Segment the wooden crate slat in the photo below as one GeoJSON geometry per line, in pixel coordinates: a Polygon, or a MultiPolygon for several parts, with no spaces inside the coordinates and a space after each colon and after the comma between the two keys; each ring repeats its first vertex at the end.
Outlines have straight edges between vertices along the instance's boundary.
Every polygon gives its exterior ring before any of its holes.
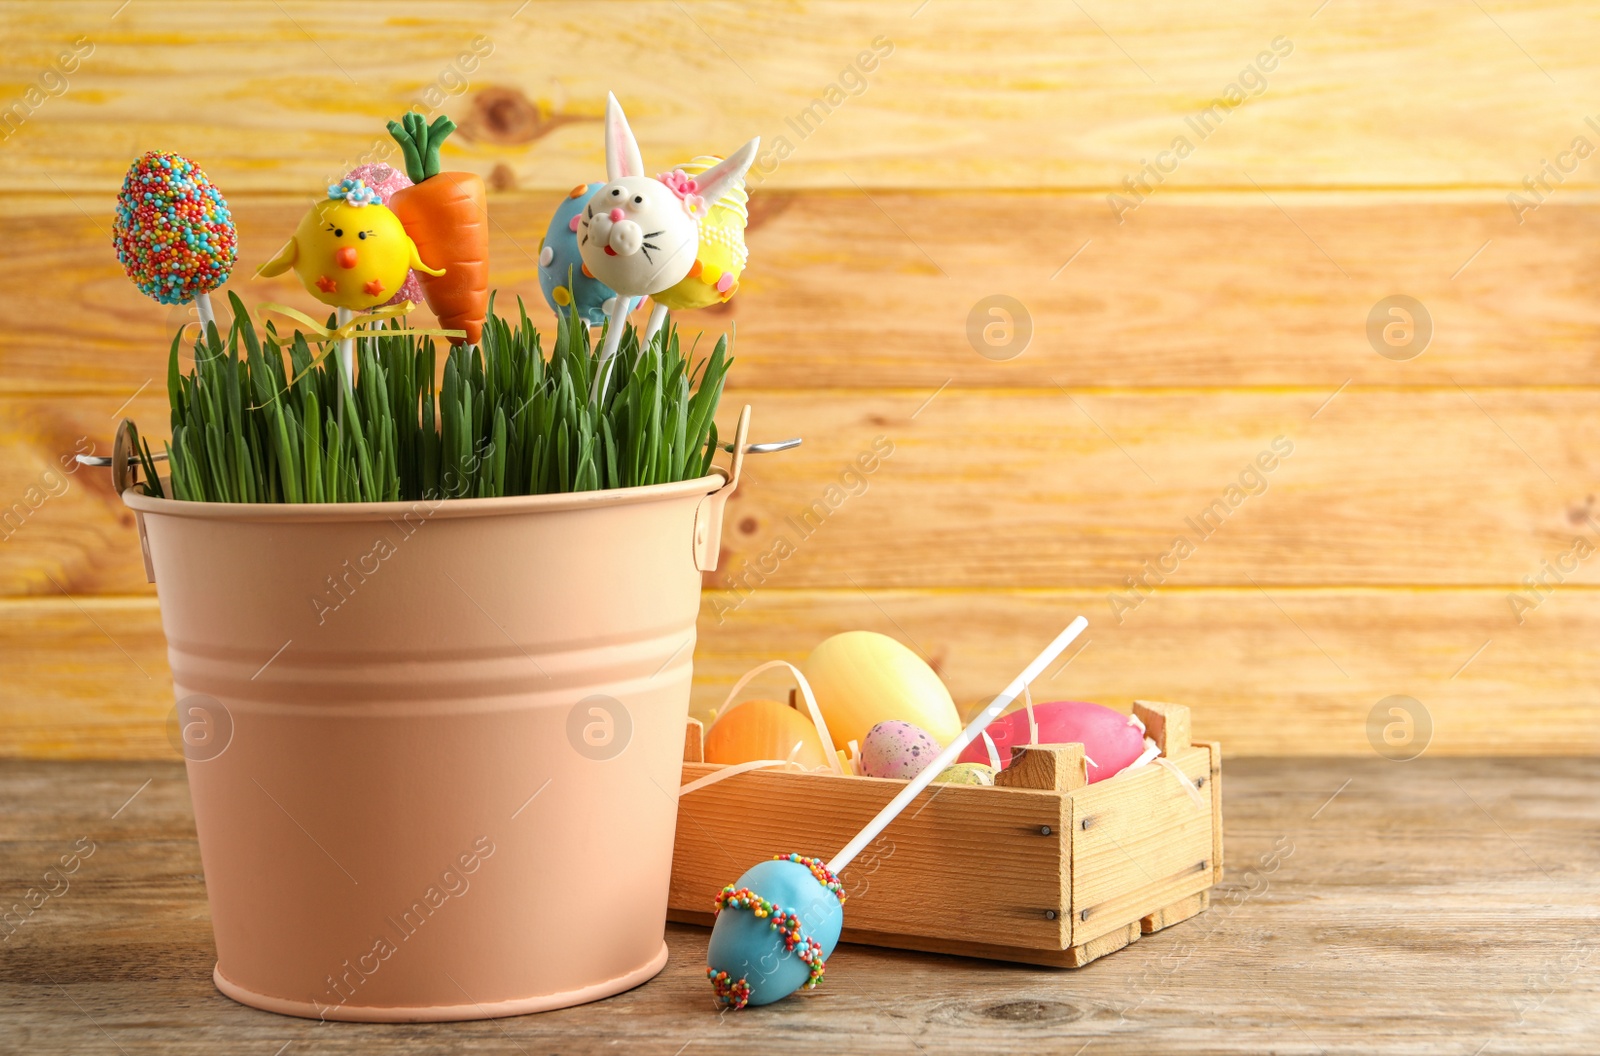
{"type": "MultiPolygon", "coordinates": [[[[1212,812],[1208,792],[1201,790],[1204,807],[1197,806],[1170,772],[1153,764],[1141,771],[1117,776],[1073,793],[1074,813],[1072,893],[1074,940],[1078,945],[1138,920],[1154,907],[1164,906],[1212,885],[1212,812]]],[[[1191,779],[1209,775],[1209,751],[1191,747],[1173,759],[1191,779]]]]}
{"type": "Polygon", "coordinates": [[[1184,898],[1142,918],[1140,922],[1141,933],[1148,935],[1189,919],[1209,908],[1210,891],[1206,890],[1184,898]]]}
{"type": "Polygon", "coordinates": [[[1221,780],[1222,758],[1222,747],[1220,742],[1212,741],[1196,741],[1195,746],[1206,748],[1210,754],[1209,782],[1213,816],[1213,879],[1215,883],[1221,883],[1224,873],[1224,838],[1222,816],[1222,789],[1221,780]]]}

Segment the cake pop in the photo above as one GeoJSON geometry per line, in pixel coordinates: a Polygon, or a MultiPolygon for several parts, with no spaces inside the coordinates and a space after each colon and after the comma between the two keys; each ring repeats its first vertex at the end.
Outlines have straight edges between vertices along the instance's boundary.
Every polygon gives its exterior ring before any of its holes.
{"type": "Polygon", "coordinates": [[[691,179],[675,171],[658,178],[646,176],[638,146],[616,97],[609,94],[605,124],[607,180],[583,209],[578,229],[579,253],[592,275],[621,295],[613,307],[595,381],[595,397],[599,395],[608,372],[605,367],[619,344],[626,305],[624,298],[652,295],[672,287],[688,275],[697,258],[700,234],[699,219],[741,180],[755,157],[760,139],[752,139],[727,159],[691,179]]]}
{"type": "MultiPolygon", "coordinates": [[[[602,325],[614,306],[615,291],[590,273],[579,252],[577,231],[583,210],[593,196],[603,185],[597,182],[574,187],[556,210],[541,243],[538,257],[540,286],[546,301],[557,315],[572,313],[589,325],[602,325]]],[[[631,312],[640,302],[641,298],[633,297],[623,313],[631,312]]]]}
{"type": "Polygon", "coordinates": [[[414,185],[397,191],[392,198],[393,209],[422,250],[445,270],[437,273],[425,271],[419,278],[429,306],[444,327],[462,331],[463,336],[450,339],[454,345],[478,343],[489,303],[489,221],[485,180],[473,173],[441,171],[440,149],[444,141],[457,127],[447,115],[440,115],[430,124],[417,112],[407,112],[400,121],[388,122],[388,130],[402,150],[407,174],[414,185]]]}
{"type": "MultiPolygon", "coordinates": [[[[376,308],[398,291],[413,270],[436,277],[445,271],[427,265],[397,216],[381,203],[378,193],[358,179],[347,179],[329,186],[327,199],[315,203],[302,219],[295,233],[273,258],[257,269],[258,276],[275,276],[293,267],[309,294],[337,309],[337,321],[341,332],[351,323],[353,310],[376,308]]],[[[338,347],[339,360],[347,387],[354,387],[353,338],[341,337],[338,347]]]]}
{"type": "Polygon", "coordinates": [[[208,295],[228,279],[237,257],[237,238],[230,211],[220,193],[196,163],[177,153],[152,151],[133,161],[117,198],[112,240],[120,263],[141,292],[162,304],[195,303],[203,324],[215,323],[208,295]]]}
{"type": "MultiPolygon", "coordinates": [[[[699,219],[699,242],[695,260],[686,276],[676,284],[653,295],[656,304],[672,310],[700,309],[730,300],[739,288],[739,281],[748,260],[744,234],[748,221],[748,196],[742,177],[699,219]]],[[[715,156],[699,156],[676,167],[673,172],[659,178],[666,180],[699,182],[707,171],[723,161],[715,156]]]]}
{"type": "Polygon", "coordinates": [[[431,267],[422,261],[416,246],[394,213],[381,203],[378,193],[359,180],[345,180],[329,186],[327,198],[314,204],[302,219],[293,236],[257,273],[268,278],[293,268],[310,295],[327,304],[344,309],[364,309],[379,306],[399,290],[412,269],[431,275],[442,275],[444,270],[431,267]]]}
{"type": "Polygon", "coordinates": [[[720,1003],[735,1009],[775,1002],[803,987],[814,987],[822,981],[826,963],[842,933],[845,892],[838,876],[961,752],[1013,700],[1088,626],[1080,615],[991,702],[834,857],[827,861],[798,854],[781,855],[754,866],[719,894],[714,904],[715,920],[707,954],[707,976],[720,1003]]]}

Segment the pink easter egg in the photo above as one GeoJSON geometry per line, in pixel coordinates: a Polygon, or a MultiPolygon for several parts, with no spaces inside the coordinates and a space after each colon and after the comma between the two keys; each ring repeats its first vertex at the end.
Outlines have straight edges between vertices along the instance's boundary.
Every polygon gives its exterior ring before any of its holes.
{"type": "MultiPolygon", "coordinates": [[[[1038,736],[1032,736],[1027,709],[1020,709],[997,718],[985,731],[993,742],[1003,767],[1011,765],[1013,747],[1033,743],[1048,744],[1081,743],[1090,761],[1087,767],[1089,783],[1093,783],[1111,777],[1135,761],[1145,751],[1144,732],[1127,715],[1110,708],[1088,702],[1053,702],[1035,705],[1032,710],[1038,736]]],[[[960,762],[990,763],[990,756],[983,738],[979,737],[962,752],[960,762]]]]}
{"type": "MultiPolygon", "coordinates": [[[[358,179],[377,192],[383,205],[387,207],[393,194],[413,185],[406,173],[383,163],[373,163],[360,165],[347,174],[347,179],[358,179]]],[[[424,296],[418,279],[414,271],[410,271],[397,292],[383,306],[394,305],[408,300],[419,305],[424,304],[424,296]]]]}

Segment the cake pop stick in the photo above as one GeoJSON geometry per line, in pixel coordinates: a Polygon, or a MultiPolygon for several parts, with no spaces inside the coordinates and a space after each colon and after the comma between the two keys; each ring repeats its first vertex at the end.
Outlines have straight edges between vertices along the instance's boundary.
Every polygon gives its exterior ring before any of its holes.
{"type": "Polygon", "coordinates": [[[655,335],[664,325],[668,312],[667,306],[658,301],[654,301],[646,329],[641,344],[648,345],[655,335]]]}
{"type": "Polygon", "coordinates": [[[118,195],[112,240],[120,263],[141,292],[162,304],[195,304],[203,329],[216,324],[208,294],[228,279],[237,257],[237,235],[225,200],[197,164],[177,153],[151,151],[132,163],[118,195]]]}
{"type": "MultiPolygon", "coordinates": [[[[340,403],[338,409],[338,425],[343,428],[345,401],[353,396],[354,372],[353,337],[343,337],[337,343],[337,354],[342,378],[340,403]]],[[[353,311],[345,307],[335,307],[336,327],[341,332],[346,331],[354,317],[353,311]]]]}
{"type": "Polygon", "coordinates": [[[592,196],[579,218],[579,254],[592,275],[616,292],[597,369],[592,397],[597,401],[604,388],[632,297],[652,295],[676,285],[689,274],[696,261],[700,235],[699,218],[740,182],[755,157],[760,139],[752,139],[727,159],[690,180],[679,172],[655,178],[646,175],[638,146],[616,97],[608,93],[605,124],[607,183],[592,196]]]}
{"type": "Polygon", "coordinates": [[[757,864],[719,894],[715,905],[716,919],[708,948],[707,975],[720,1002],[734,1008],[771,1003],[821,981],[826,961],[842,932],[844,889],[837,876],[946,768],[975,737],[1088,626],[1080,615],[995,698],[938,757],[915,777],[829,862],[792,853],[757,864]]]}

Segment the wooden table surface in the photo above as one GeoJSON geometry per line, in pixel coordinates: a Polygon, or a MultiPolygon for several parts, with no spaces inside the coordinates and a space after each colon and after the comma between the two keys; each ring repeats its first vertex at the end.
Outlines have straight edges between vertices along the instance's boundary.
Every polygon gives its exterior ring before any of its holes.
{"type": "Polygon", "coordinates": [[[187,790],[180,766],[163,763],[0,763],[0,898],[17,903],[63,853],[90,851],[64,891],[38,907],[0,946],[0,1052],[122,1054],[484,1053],[519,1054],[782,1052],[833,1053],[1365,1053],[1594,1053],[1600,1045],[1600,782],[1589,759],[1423,759],[1403,763],[1371,759],[1229,760],[1225,785],[1228,873],[1209,912],[1074,973],[844,945],[835,953],[823,988],[768,1008],[719,1015],[702,974],[706,931],[669,927],[670,964],[655,980],[626,994],[589,1006],[500,1021],[402,1026],[315,1023],[248,1009],[222,997],[210,983],[214,952],[187,790]]]}

